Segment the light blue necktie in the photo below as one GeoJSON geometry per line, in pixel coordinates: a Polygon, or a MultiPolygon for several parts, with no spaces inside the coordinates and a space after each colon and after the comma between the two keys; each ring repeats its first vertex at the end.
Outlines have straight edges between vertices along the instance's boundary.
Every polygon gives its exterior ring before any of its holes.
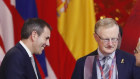
{"type": "Polygon", "coordinates": [[[103,69],[104,74],[106,79],[110,78],[109,77],[109,72],[110,68],[108,62],[108,60],[111,58],[108,56],[103,58],[103,62],[104,62],[102,67],[103,69]]]}

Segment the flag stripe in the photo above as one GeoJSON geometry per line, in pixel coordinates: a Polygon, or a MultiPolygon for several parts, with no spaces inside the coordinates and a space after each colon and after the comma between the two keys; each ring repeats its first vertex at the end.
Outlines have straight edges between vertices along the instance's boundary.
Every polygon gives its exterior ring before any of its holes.
{"type": "Polygon", "coordinates": [[[1,61],[2,61],[5,54],[5,51],[2,39],[1,40],[1,35],[0,37],[0,64],[1,66],[1,61]]]}
{"type": "Polygon", "coordinates": [[[1,34],[0,36],[0,43],[1,49],[4,51],[1,53],[6,53],[5,50],[2,38],[1,39],[1,34]]]}
{"type": "Polygon", "coordinates": [[[21,29],[24,22],[24,21],[17,11],[15,7],[16,6],[11,5],[11,4],[10,0],[4,0],[4,2],[10,11],[12,16],[13,24],[14,28],[13,26],[14,30],[13,28],[14,34],[14,41],[15,43],[14,44],[18,43],[20,39],[21,30],[18,29],[21,29]]]}
{"type": "Polygon", "coordinates": [[[0,15],[1,13],[0,20],[0,63],[1,65],[1,61],[2,61],[5,54],[14,44],[14,39],[13,30],[13,26],[12,22],[13,22],[12,20],[12,16],[7,6],[6,5],[3,1],[4,0],[0,0],[0,15]]]}
{"type": "Polygon", "coordinates": [[[41,55],[36,55],[37,60],[38,60],[41,67],[45,75],[45,76],[49,76],[48,75],[46,64],[46,61],[43,59],[47,59],[45,57],[45,52],[44,49],[41,55]]]}
{"type": "Polygon", "coordinates": [[[16,8],[17,10],[24,20],[28,19],[29,18],[37,17],[38,16],[37,11],[35,0],[16,0],[16,8]]]}
{"type": "Polygon", "coordinates": [[[48,74],[49,76],[44,79],[57,79],[57,78],[51,66],[50,65],[48,60],[47,59],[46,57],[46,61],[47,65],[46,63],[47,66],[48,72],[49,70],[48,74]]]}
{"type": "Polygon", "coordinates": [[[13,48],[14,43],[14,39],[13,26],[12,16],[8,8],[3,1],[4,0],[1,0],[0,5],[0,15],[1,13],[0,20],[0,29],[1,27],[0,34],[1,38],[3,42],[6,53],[12,46],[13,48]]]}

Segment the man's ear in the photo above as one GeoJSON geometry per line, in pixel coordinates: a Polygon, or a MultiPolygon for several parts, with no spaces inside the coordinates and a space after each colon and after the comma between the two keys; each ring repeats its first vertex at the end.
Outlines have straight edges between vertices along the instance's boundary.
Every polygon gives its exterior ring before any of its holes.
{"type": "Polygon", "coordinates": [[[38,35],[36,31],[32,31],[31,35],[31,39],[32,41],[37,40],[35,39],[39,36],[38,35]]]}
{"type": "Polygon", "coordinates": [[[98,41],[98,38],[95,32],[93,35],[96,41],[98,41]]]}

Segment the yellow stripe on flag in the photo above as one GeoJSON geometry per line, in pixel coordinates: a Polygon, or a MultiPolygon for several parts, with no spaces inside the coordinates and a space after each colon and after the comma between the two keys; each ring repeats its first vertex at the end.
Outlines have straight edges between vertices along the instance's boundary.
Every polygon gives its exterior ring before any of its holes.
{"type": "Polygon", "coordinates": [[[88,54],[93,51],[97,48],[97,44],[93,36],[94,30],[94,26],[96,21],[95,20],[95,16],[94,9],[93,0],[66,0],[66,2],[64,2],[57,8],[58,16],[58,30],[64,40],[70,51],[76,60],[81,57],[88,54]]]}

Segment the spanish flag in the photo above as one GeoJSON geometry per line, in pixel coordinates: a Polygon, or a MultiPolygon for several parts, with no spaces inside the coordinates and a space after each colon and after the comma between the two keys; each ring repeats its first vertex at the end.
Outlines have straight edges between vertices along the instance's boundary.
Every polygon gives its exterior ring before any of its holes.
{"type": "Polygon", "coordinates": [[[57,0],[57,28],[58,32],[69,52],[65,51],[65,47],[61,45],[61,47],[63,50],[64,51],[58,53],[66,52],[65,54],[63,53],[64,60],[60,60],[64,62],[65,62],[70,65],[67,65],[64,63],[65,66],[62,67],[66,68],[61,70],[63,75],[61,75],[61,78],[64,79],[70,79],[75,65],[76,60],[81,57],[86,55],[93,51],[97,48],[97,43],[96,43],[93,35],[94,31],[94,27],[96,20],[95,21],[94,5],[93,0],[64,0],[66,1],[61,0],[57,0]],[[72,59],[67,59],[70,58],[72,59]],[[69,63],[72,62],[74,63],[69,63]],[[72,69],[69,69],[70,68],[72,69]]]}
{"type": "Polygon", "coordinates": [[[72,55],[75,59],[76,60],[81,57],[93,51],[97,48],[97,45],[93,36],[94,30],[95,20],[95,16],[94,9],[93,0],[66,0],[66,2],[58,2],[62,4],[59,4],[57,10],[58,17],[57,15],[58,21],[58,30],[63,39],[66,44],[72,55]]]}

